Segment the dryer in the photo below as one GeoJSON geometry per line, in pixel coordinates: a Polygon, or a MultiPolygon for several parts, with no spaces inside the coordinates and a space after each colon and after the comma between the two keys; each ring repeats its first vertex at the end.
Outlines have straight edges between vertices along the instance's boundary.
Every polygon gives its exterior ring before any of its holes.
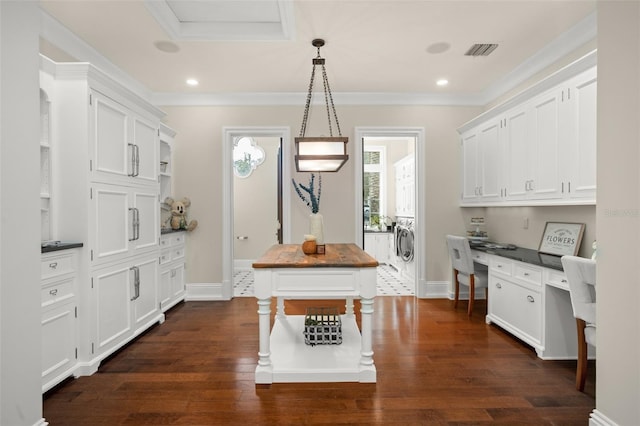
{"type": "Polygon", "coordinates": [[[397,260],[397,268],[401,274],[411,279],[415,278],[414,245],[414,217],[398,217],[397,220],[395,235],[395,249],[397,260]]]}

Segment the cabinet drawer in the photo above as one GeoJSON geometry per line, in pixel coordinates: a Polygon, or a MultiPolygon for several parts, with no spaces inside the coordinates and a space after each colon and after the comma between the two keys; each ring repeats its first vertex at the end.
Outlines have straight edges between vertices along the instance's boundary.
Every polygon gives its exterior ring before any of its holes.
{"type": "Polygon", "coordinates": [[[74,297],[73,290],[73,278],[57,282],[52,285],[47,285],[41,289],[41,303],[42,307],[45,307],[61,301],[69,299],[74,297]]]}
{"type": "Polygon", "coordinates": [[[489,313],[493,316],[501,320],[509,326],[512,330],[511,331],[531,344],[540,344],[541,338],[542,300],[540,291],[534,291],[507,280],[501,279],[495,279],[490,283],[489,292],[489,313]]]}
{"type": "Polygon", "coordinates": [[[524,282],[540,286],[542,281],[542,272],[540,269],[532,268],[519,264],[515,264],[513,270],[513,276],[524,281],[524,282]]]}
{"type": "Polygon", "coordinates": [[[45,279],[69,273],[74,271],[73,264],[73,258],[71,254],[65,255],[60,255],[43,258],[41,260],[41,278],[45,279]]]}
{"type": "Polygon", "coordinates": [[[564,290],[569,291],[568,281],[565,274],[560,271],[551,270],[547,269],[545,272],[545,282],[550,285],[564,290]]]}
{"type": "Polygon", "coordinates": [[[513,262],[510,261],[503,258],[492,258],[490,261],[490,268],[492,272],[497,272],[501,274],[508,275],[512,275],[513,262]]]}
{"type": "Polygon", "coordinates": [[[484,265],[489,265],[489,256],[487,253],[480,251],[475,250],[471,250],[471,253],[473,261],[484,265]]]}
{"type": "Polygon", "coordinates": [[[172,241],[172,245],[179,245],[184,243],[184,234],[185,233],[181,232],[173,235],[172,241]]]}
{"type": "Polygon", "coordinates": [[[171,258],[172,260],[176,260],[184,258],[184,253],[185,255],[184,248],[184,247],[173,248],[171,258]]]}
{"type": "Polygon", "coordinates": [[[167,236],[162,236],[160,240],[160,248],[162,249],[170,247],[172,239],[170,235],[165,235],[167,236]]]}
{"type": "Polygon", "coordinates": [[[171,250],[167,249],[166,250],[162,250],[160,256],[160,262],[158,262],[162,265],[170,262],[171,261],[171,257],[172,255],[171,250]]]}

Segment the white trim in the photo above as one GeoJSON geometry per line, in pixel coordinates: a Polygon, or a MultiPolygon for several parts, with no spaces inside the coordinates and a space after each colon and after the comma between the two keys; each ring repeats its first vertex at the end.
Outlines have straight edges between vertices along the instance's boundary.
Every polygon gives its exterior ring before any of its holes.
{"type": "MultiPolygon", "coordinates": [[[[355,211],[360,213],[355,214],[355,242],[362,247],[364,237],[362,208],[363,202],[362,183],[363,179],[362,162],[363,137],[406,137],[415,138],[415,194],[423,194],[423,185],[425,185],[426,168],[425,151],[425,129],[421,127],[363,127],[355,127],[354,149],[355,211]]],[[[426,221],[426,196],[416,197],[414,231],[415,237],[414,258],[416,267],[414,281],[414,289],[418,298],[420,294],[418,283],[425,282],[426,272],[426,263],[425,259],[426,247],[426,233],[422,231],[426,221]]]]}
{"type": "Polygon", "coordinates": [[[589,426],[618,426],[618,424],[606,416],[600,411],[595,408],[590,415],[589,422],[589,426]]]}
{"type": "Polygon", "coordinates": [[[36,423],[35,422],[33,426],[46,426],[50,424],[43,418],[40,418],[36,423]]]}
{"type": "Polygon", "coordinates": [[[252,270],[252,265],[255,261],[255,259],[234,259],[234,273],[237,271],[245,271],[252,270]]]}
{"type": "Polygon", "coordinates": [[[188,283],[186,287],[185,301],[227,301],[231,299],[225,295],[224,283],[188,283]]]}
{"type": "MultiPolygon", "coordinates": [[[[223,192],[222,249],[223,254],[222,297],[226,300],[230,300],[233,296],[234,253],[233,238],[233,219],[234,215],[233,208],[233,170],[232,163],[234,138],[243,136],[262,137],[277,137],[282,139],[282,179],[284,188],[291,178],[290,164],[289,160],[291,152],[291,134],[290,127],[255,127],[245,126],[243,127],[223,127],[223,168],[223,192]]],[[[282,228],[283,236],[283,243],[289,243],[291,238],[290,191],[283,190],[282,196],[283,222],[282,228]]]]}
{"type": "Polygon", "coordinates": [[[418,284],[418,288],[416,292],[417,298],[432,299],[443,299],[448,298],[450,285],[449,281],[429,281],[421,280],[418,284]]]}

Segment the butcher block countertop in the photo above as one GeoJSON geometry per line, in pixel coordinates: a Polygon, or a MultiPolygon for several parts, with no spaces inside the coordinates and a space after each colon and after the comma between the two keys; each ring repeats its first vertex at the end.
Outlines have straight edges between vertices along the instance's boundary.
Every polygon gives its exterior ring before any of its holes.
{"type": "Polygon", "coordinates": [[[263,256],[256,260],[253,264],[253,268],[311,268],[334,267],[357,267],[362,268],[378,266],[378,261],[369,255],[355,244],[325,244],[325,254],[319,254],[305,255],[302,251],[301,244],[284,244],[282,245],[274,245],[267,250],[263,256]]]}

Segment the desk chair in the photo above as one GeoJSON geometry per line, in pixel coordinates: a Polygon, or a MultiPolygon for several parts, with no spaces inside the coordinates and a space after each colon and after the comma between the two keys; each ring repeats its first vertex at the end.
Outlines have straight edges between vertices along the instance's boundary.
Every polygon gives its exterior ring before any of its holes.
{"type": "Polygon", "coordinates": [[[446,238],[448,249],[452,264],[455,289],[454,308],[457,308],[459,296],[459,285],[462,284],[469,287],[468,316],[472,316],[475,292],[476,288],[485,288],[485,297],[488,301],[488,277],[487,268],[483,266],[474,264],[471,254],[469,243],[467,238],[447,234],[446,238]]]}
{"type": "Polygon", "coordinates": [[[578,360],[576,374],[576,389],[582,392],[584,388],[586,376],[588,348],[587,344],[596,345],[596,296],[595,292],[596,276],[596,263],[594,260],[572,256],[563,256],[561,260],[569,285],[571,302],[574,316],[576,319],[578,339],[578,360]]]}

